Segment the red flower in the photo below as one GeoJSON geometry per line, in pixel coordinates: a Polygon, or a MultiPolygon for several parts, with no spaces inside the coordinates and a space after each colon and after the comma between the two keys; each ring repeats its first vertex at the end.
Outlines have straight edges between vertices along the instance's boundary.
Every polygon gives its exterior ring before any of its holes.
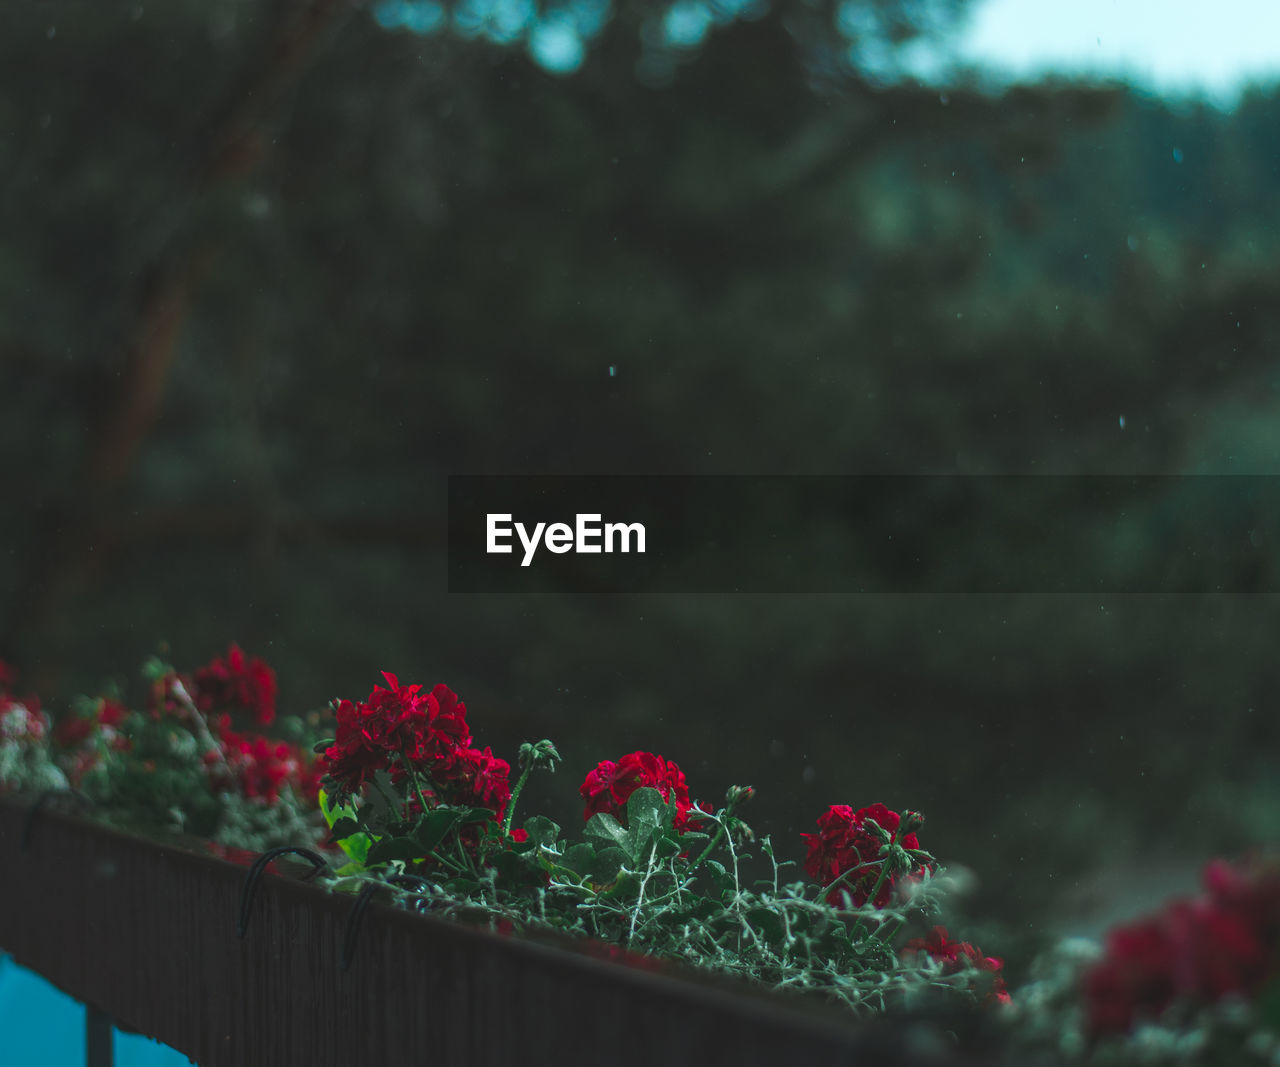
{"type": "Polygon", "coordinates": [[[472,748],[459,750],[437,759],[432,765],[430,775],[436,795],[441,803],[492,808],[496,819],[501,819],[510,798],[509,763],[494,756],[487,746],[483,751],[472,748]]]}
{"type": "Polygon", "coordinates": [[[1084,991],[1090,1028],[1095,1033],[1128,1031],[1140,1017],[1157,1017],[1177,1001],[1206,1005],[1229,995],[1251,996],[1280,969],[1280,872],[1268,867],[1232,866],[1220,860],[1207,866],[1204,877],[1207,892],[1196,898],[1174,900],[1155,915],[1110,931],[1103,959],[1085,976],[1084,991]]]}
{"type": "Polygon", "coordinates": [[[608,813],[625,826],[627,801],[636,788],[647,787],[657,789],[665,801],[677,805],[674,827],[679,833],[698,828],[699,810],[691,803],[684,775],[675,763],[649,752],[633,752],[616,761],[602,761],[586,777],[578,792],[585,800],[584,819],[589,820],[593,814],[608,813]]]}
{"type": "Polygon", "coordinates": [[[31,697],[21,702],[0,693],[0,742],[16,742],[26,744],[36,744],[42,742],[49,729],[48,717],[40,711],[39,702],[31,697]]]}
{"type": "Polygon", "coordinates": [[[430,694],[421,695],[421,685],[401,686],[396,676],[384,671],[388,687],[375,686],[366,702],[339,701],[336,710],[337,726],[335,743],[325,750],[329,776],[343,792],[354,793],[378,770],[394,770],[397,777],[403,774],[402,756],[419,772],[429,772],[436,761],[446,759],[470,745],[465,706],[447,686],[437,685],[430,694]]]}
{"type": "Polygon", "coordinates": [[[902,948],[902,955],[914,957],[921,953],[941,963],[941,973],[946,976],[969,970],[975,971],[975,978],[985,981],[986,988],[983,1003],[1010,1004],[1011,1000],[1002,974],[1003,962],[1000,958],[982,956],[981,952],[968,942],[957,942],[949,940],[946,928],[940,925],[932,928],[927,937],[912,939],[902,948]]]}
{"type": "Polygon", "coordinates": [[[76,748],[96,735],[100,735],[103,741],[119,751],[130,748],[130,740],[119,731],[128,713],[128,709],[120,702],[104,697],[98,697],[89,714],[75,716],[61,720],[54,729],[53,738],[56,744],[65,748],[76,748]]]}
{"type": "Polygon", "coordinates": [[[99,699],[95,711],[97,721],[100,726],[118,729],[123,723],[128,713],[127,707],[119,702],[105,697],[99,699]]]}
{"type": "MultiPolygon", "coordinates": [[[[848,805],[831,806],[817,821],[819,833],[800,835],[809,843],[805,867],[810,876],[827,886],[852,870],[827,897],[836,903],[844,891],[848,892],[855,906],[865,905],[880,877],[885,858],[881,854],[882,840],[865,824],[869,818],[890,835],[890,841],[908,849],[920,848],[916,834],[910,831],[898,839],[900,816],[880,802],[855,811],[848,805]]],[[[910,872],[890,874],[883,879],[873,901],[875,907],[886,907],[890,901],[895,888],[903,879],[922,876],[932,865],[922,863],[910,872]]]]}
{"type": "Polygon", "coordinates": [[[249,660],[236,644],[232,642],[225,659],[217,658],[194,673],[192,685],[194,702],[199,710],[207,715],[213,711],[236,707],[249,711],[257,724],[266,726],[274,719],[277,685],[274,671],[260,658],[249,660]]]}
{"type": "Polygon", "coordinates": [[[273,804],[286,784],[302,801],[315,802],[319,781],[302,752],[286,742],[259,737],[244,737],[228,731],[220,739],[220,752],[206,753],[205,760],[211,780],[217,788],[236,791],[248,798],[259,798],[273,804]]]}
{"type": "Polygon", "coordinates": [[[1176,994],[1173,947],[1159,919],[1151,919],[1114,929],[1108,934],[1104,959],[1090,971],[1085,980],[1084,992],[1091,1031],[1096,1032],[1123,1032],[1129,1030],[1139,1013],[1157,1016],[1171,1004],[1176,994]]]}
{"type": "Polygon", "coordinates": [[[76,748],[88,740],[95,731],[96,721],[92,718],[80,716],[61,720],[55,727],[53,734],[54,743],[63,748],[76,748]]]}

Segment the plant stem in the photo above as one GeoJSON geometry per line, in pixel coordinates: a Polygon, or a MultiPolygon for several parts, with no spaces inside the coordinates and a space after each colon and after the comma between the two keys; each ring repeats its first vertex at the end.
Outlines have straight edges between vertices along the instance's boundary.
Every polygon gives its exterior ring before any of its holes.
{"type": "Polygon", "coordinates": [[[523,769],[511,792],[502,826],[502,831],[504,838],[510,836],[510,830],[519,797],[535,765],[534,761],[530,759],[523,769]]]}
{"type": "Polygon", "coordinates": [[[424,795],[421,788],[417,775],[408,759],[407,753],[402,750],[400,756],[404,767],[412,784],[423,815],[427,813],[429,809],[424,795]]]}
{"type": "Polygon", "coordinates": [[[461,857],[465,865],[465,870],[478,879],[479,873],[471,857],[467,851],[462,841],[461,834],[455,829],[454,834],[455,843],[458,853],[461,857]]]}
{"type": "Polygon", "coordinates": [[[708,857],[712,851],[726,835],[728,826],[728,821],[736,804],[730,802],[717,819],[718,825],[717,831],[702,852],[686,870],[686,877],[690,877],[708,857]]]}
{"type": "Polygon", "coordinates": [[[464,868],[456,862],[444,856],[434,849],[430,854],[432,858],[456,873],[466,873],[464,868]]]}

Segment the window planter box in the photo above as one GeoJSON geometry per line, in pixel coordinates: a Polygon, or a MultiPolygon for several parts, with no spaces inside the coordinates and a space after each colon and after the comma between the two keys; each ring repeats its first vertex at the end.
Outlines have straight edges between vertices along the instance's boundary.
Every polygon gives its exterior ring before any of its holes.
{"type": "Polygon", "coordinates": [[[258,888],[245,938],[237,938],[236,925],[247,869],[213,857],[120,832],[47,808],[30,820],[28,848],[22,848],[30,803],[0,798],[0,862],[5,872],[4,908],[0,908],[0,946],[59,987],[127,1026],[171,1045],[206,1067],[298,1064],[341,1067],[363,1064],[504,1065],[579,1062],[652,1065],[910,1063],[901,1026],[862,1026],[749,989],[692,976],[653,973],[593,957],[576,948],[503,937],[373,902],[364,915],[348,971],[339,967],[354,898],[286,877],[266,875],[258,888]]]}

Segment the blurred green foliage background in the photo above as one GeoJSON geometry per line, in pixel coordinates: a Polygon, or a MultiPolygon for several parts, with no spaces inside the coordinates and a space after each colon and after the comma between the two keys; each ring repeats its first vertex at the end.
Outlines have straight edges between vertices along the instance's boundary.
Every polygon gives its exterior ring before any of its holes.
{"type": "MultiPolygon", "coordinates": [[[[1279,100],[1255,91],[1232,112],[1168,103],[1122,87],[1050,82],[995,94],[872,78],[856,58],[914,36],[950,33],[964,5],[777,2],[770,8],[710,4],[715,21],[698,47],[662,39],[652,3],[622,2],[588,37],[580,70],[556,74],[526,49],[538,22],[465,21],[475,2],[452,10],[460,31],[413,32],[388,4],[168,0],[166,4],[7,4],[0,18],[0,444],[4,458],[0,649],[55,711],[108,676],[128,679],[162,640],[179,667],[193,668],[235,641],[275,665],[286,712],[366,693],[384,669],[461,692],[480,742],[511,758],[519,741],[552,736],[567,758],[563,773],[531,786],[530,807],[574,820],[580,776],[599,759],[646,747],[679,761],[695,795],[717,802],[731,782],[758,787],[754,823],[800,859],[800,833],[832,802],[922,809],[925,846],[977,875],[967,907],[991,950],[1018,956],[1062,931],[1088,930],[1189,883],[1209,855],[1274,840],[1280,830],[1274,598],[1198,596],[455,597],[444,591],[445,476],[450,473],[1274,473],[1280,448],[1279,100]]],[[[1085,518],[1063,512],[1087,552],[1153,551],[1151,513],[1085,518]]],[[[1168,513],[1234,506],[1225,477],[1158,506],[1168,513]]]]}

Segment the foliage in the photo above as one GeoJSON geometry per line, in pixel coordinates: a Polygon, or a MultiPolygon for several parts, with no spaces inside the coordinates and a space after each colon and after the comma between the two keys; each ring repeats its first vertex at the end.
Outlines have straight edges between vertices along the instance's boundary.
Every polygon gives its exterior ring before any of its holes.
{"type": "MultiPolygon", "coordinates": [[[[140,710],[132,710],[115,694],[79,699],[54,730],[41,758],[57,757],[60,783],[80,790],[112,822],[154,833],[186,833],[219,845],[259,850],[278,845],[318,842],[323,828],[316,805],[319,776],[312,760],[295,742],[237,733],[232,727],[237,719],[271,722],[275,706],[264,702],[263,695],[274,691],[274,672],[260,660],[247,660],[233,643],[227,655],[186,676],[154,657],[143,668],[147,694],[140,710]]],[[[0,776],[14,787],[32,787],[23,777],[0,776]]]]}

